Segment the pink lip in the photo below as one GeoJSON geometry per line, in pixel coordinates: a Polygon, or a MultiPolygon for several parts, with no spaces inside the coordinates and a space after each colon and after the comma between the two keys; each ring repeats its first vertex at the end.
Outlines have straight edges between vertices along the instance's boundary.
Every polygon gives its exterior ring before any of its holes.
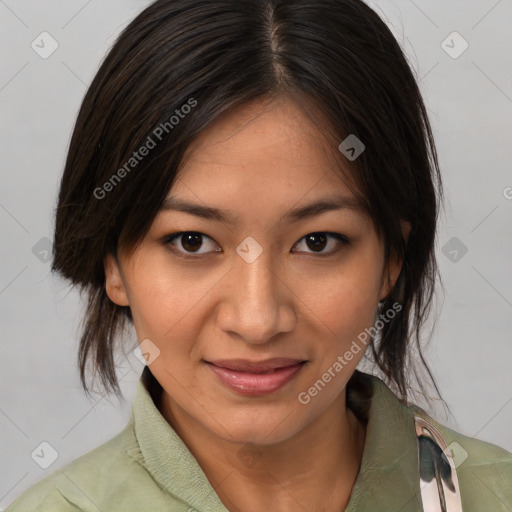
{"type": "Polygon", "coordinates": [[[259,362],[252,362],[245,360],[227,360],[211,362],[206,362],[208,366],[219,378],[223,384],[241,394],[252,396],[269,394],[278,390],[291,380],[301,369],[304,361],[293,359],[277,358],[259,362]]]}

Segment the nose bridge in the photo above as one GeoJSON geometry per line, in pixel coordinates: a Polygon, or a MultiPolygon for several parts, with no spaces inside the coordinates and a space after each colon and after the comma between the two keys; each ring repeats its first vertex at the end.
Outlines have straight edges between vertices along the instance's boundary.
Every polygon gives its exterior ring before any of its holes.
{"type": "Polygon", "coordinates": [[[264,305],[270,310],[274,304],[270,304],[276,301],[276,283],[277,279],[276,272],[272,268],[270,259],[260,256],[257,260],[252,263],[240,262],[240,271],[239,273],[241,286],[245,288],[245,295],[248,301],[252,306],[261,309],[264,305]]]}
{"type": "MultiPolygon", "coordinates": [[[[232,274],[233,283],[230,289],[234,291],[231,306],[233,308],[231,320],[230,330],[236,332],[247,341],[254,343],[263,343],[279,331],[288,330],[290,326],[289,321],[292,315],[284,310],[290,306],[282,301],[283,293],[281,280],[273,265],[270,252],[261,249],[254,259],[254,251],[251,258],[245,257],[244,253],[236,256],[232,274]]],[[[249,253],[256,248],[251,247],[249,253]]],[[[244,245],[240,244],[243,250],[244,245]]]]}

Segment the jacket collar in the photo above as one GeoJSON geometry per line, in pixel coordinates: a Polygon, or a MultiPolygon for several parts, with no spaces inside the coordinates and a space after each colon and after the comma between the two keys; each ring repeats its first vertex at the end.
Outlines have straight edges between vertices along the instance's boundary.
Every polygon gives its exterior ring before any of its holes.
{"type": "MultiPolygon", "coordinates": [[[[360,379],[371,387],[371,395],[369,399],[367,431],[361,467],[345,512],[354,512],[362,510],[377,510],[381,512],[394,511],[422,511],[421,496],[419,477],[418,451],[414,421],[414,412],[418,413],[417,409],[408,406],[400,401],[382,380],[375,376],[356,371],[354,377],[360,379]]],[[[360,392],[355,388],[352,393],[356,399],[352,398],[349,390],[347,397],[348,405],[360,398],[360,392]]]]}
{"type": "Polygon", "coordinates": [[[142,456],[144,465],[154,479],[164,490],[197,510],[207,510],[213,512],[228,512],[218,497],[195,458],[179,436],[162,415],[157,407],[162,388],[150,371],[148,366],[145,366],[137,386],[133,403],[131,417],[135,434],[142,456]]]}
{"type": "MultiPolygon", "coordinates": [[[[356,370],[347,387],[347,403],[361,419],[368,423],[361,467],[345,512],[354,512],[362,510],[396,511],[422,511],[418,463],[418,452],[414,426],[414,410],[401,402],[380,378],[356,370]]],[[[227,512],[198,463],[182,440],[157,409],[162,389],[146,365],[138,383],[132,408],[131,419],[145,467],[160,486],[178,499],[199,510],[207,510],[213,512],[227,512]]]]}

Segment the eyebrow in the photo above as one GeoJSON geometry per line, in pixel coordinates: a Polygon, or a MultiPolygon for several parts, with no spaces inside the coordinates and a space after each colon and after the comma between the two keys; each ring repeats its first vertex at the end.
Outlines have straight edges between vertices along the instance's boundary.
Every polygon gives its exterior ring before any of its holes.
{"type": "MultiPolygon", "coordinates": [[[[333,211],[346,210],[361,214],[367,215],[369,210],[355,198],[339,195],[331,195],[294,209],[285,214],[283,221],[291,223],[319,215],[325,212],[333,211]]],[[[198,204],[192,203],[177,197],[170,196],[163,201],[159,211],[179,211],[194,215],[203,219],[219,221],[232,226],[236,224],[238,217],[234,217],[228,211],[198,204]]]]}

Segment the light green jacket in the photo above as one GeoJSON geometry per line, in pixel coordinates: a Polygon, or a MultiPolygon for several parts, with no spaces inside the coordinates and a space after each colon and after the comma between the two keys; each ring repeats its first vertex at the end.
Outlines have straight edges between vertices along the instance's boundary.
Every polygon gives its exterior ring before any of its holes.
{"type": "MultiPolygon", "coordinates": [[[[76,511],[99,512],[227,512],[196,460],[156,407],[152,397],[154,386],[159,386],[146,366],[137,385],[130,422],[120,433],[102,445],[50,474],[24,492],[7,508],[7,512],[69,512],[76,511]]],[[[512,512],[512,454],[498,446],[465,436],[439,424],[415,407],[402,404],[381,379],[356,371],[371,391],[365,396],[347,394],[347,402],[355,407],[366,407],[367,431],[362,463],[346,512],[401,512],[423,511],[419,474],[418,447],[413,416],[421,416],[437,428],[450,447],[456,447],[458,466],[456,470],[464,512],[512,512]]]]}

